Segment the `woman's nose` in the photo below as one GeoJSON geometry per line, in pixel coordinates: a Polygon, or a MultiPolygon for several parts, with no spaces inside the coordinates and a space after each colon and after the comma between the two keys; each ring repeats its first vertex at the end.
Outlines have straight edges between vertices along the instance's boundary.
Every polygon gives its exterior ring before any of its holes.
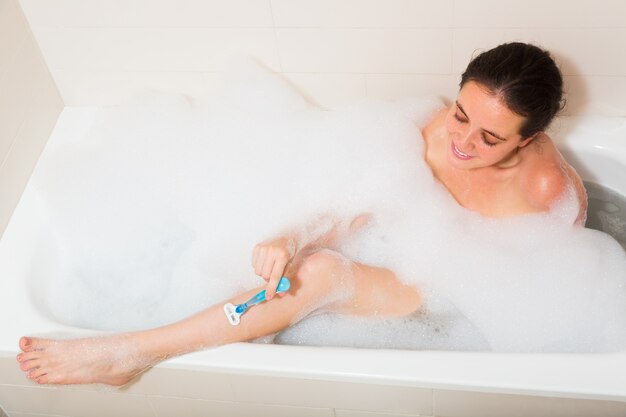
{"type": "Polygon", "coordinates": [[[474,146],[474,139],[475,135],[470,130],[463,132],[459,135],[458,142],[459,145],[463,145],[467,147],[474,146]]]}

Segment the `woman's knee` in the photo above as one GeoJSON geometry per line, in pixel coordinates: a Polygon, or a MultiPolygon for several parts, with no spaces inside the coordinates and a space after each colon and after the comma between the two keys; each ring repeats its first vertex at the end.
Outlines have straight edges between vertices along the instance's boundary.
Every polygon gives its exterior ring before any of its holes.
{"type": "Polygon", "coordinates": [[[333,286],[342,286],[349,278],[352,275],[351,268],[352,263],[345,257],[339,253],[326,249],[322,249],[306,256],[302,261],[296,274],[296,278],[306,287],[312,284],[316,287],[327,288],[333,286]]]}

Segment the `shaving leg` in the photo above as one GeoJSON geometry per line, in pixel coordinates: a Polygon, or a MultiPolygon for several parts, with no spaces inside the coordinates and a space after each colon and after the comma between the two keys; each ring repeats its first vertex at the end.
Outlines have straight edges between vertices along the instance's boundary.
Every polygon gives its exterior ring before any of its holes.
{"type": "MultiPolygon", "coordinates": [[[[39,383],[66,384],[89,383],[103,383],[113,385],[124,385],[140,373],[166,358],[206,348],[235,342],[246,341],[278,332],[315,310],[323,309],[351,314],[368,315],[376,314],[389,315],[405,315],[419,308],[420,296],[415,289],[402,285],[389,270],[352,263],[336,252],[322,250],[297,260],[287,272],[292,282],[290,291],[285,295],[257,305],[242,317],[239,326],[232,326],[224,314],[222,302],[185,319],[169,325],[144,331],[94,338],[71,340],[52,340],[32,338],[23,338],[19,344],[23,352],[18,355],[18,362],[29,378],[39,383]]],[[[264,288],[260,287],[227,300],[235,305],[241,304],[264,288]]]]}

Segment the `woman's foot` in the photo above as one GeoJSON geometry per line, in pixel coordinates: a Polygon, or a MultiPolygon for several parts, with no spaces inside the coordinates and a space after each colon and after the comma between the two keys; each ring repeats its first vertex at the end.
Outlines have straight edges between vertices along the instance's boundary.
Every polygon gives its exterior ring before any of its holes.
{"type": "Polygon", "coordinates": [[[137,334],[123,334],[101,337],[70,340],[56,340],[25,337],[20,338],[19,345],[23,352],[17,355],[17,360],[28,378],[40,384],[76,384],[101,383],[117,386],[124,385],[157,361],[141,351],[137,334]]]}

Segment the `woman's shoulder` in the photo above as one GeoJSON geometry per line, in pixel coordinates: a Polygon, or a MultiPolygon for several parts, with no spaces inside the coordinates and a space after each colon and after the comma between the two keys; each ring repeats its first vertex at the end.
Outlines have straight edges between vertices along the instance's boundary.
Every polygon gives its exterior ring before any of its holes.
{"type": "Polygon", "coordinates": [[[524,180],[525,191],[530,203],[537,208],[541,210],[547,210],[566,192],[570,182],[567,175],[561,167],[555,162],[544,162],[546,163],[534,164],[526,173],[524,180]]]}
{"type": "Polygon", "coordinates": [[[527,148],[524,179],[522,185],[531,205],[542,211],[548,211],[569,192],[573,189],[576,193],[580,207],[580,213],[579,218],[583,218],[586,212],[587,202],[583,184],[576,172],[567,162],[560,153],[550,138],[546,134],[541,134],[527,148]]]}
{"type": "Polygon", "coordinates": [[[442,129],[444,128],[446,115],[448,111],[448,107],[442,107],[434,110],[420,127],[423,139],[427,142],[431,142],[432,139],[436,139],[440,137],[442,133],[442,129]]]}

